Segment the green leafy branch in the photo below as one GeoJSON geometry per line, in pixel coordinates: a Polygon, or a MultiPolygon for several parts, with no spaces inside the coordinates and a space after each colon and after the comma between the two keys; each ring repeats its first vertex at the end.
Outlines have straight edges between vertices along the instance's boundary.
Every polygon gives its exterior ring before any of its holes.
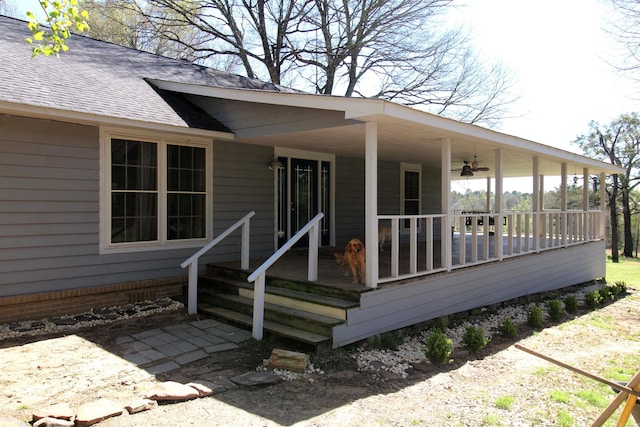
{"type": "Polygon", "coordinates": [[[40,0],[39,3],[46,16],[44,24],[48,25],[48,28],[40,28],[44,25],[36,18],[35,14],[30,11],[26,12],[28,19],[28,27],[32,33],[32,37],[27,38],[26,42],[33,45],[32,49],[32,57],[43,54],[46,56],[54,55],[58,57],[61,51],[68,51],[69,47],[67,46],[66,41],[71,35],[71,31],[75,29],[79,34],[90,29],[87,21],[89,17],[87,10],[80,10],[77,0],[40,0]]]}

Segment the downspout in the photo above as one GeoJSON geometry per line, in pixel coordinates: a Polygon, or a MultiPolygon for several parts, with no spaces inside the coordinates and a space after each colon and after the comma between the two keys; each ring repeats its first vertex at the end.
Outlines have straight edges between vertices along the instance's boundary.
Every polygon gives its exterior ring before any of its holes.
{"type": "Polygon", "coordinates": [[[378,188],[377,185],[377,122],[365,122],[365,239],[366,245],[370,248],[366,255],[366,286],[372,288],[376,288],[378,280],[378,266],[379,258],[377,249],[378,237],[377,228],[378,224],[377,199],[378,188]]]}

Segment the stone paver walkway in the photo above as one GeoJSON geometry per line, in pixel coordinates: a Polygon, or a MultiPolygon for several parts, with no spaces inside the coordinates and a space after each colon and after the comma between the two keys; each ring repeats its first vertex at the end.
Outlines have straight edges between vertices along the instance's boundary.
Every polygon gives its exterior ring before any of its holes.
{"type": "Polygon", "coordinates": [[[215,352],[230,350],[238,347],[238,344],[251,338],[251,332],[213,319],[206,319],[187,323],[171,325],[117,338],[115,352],[125,359],[152,374],[164,373],[186,364],[202,359],[215,352]]]}

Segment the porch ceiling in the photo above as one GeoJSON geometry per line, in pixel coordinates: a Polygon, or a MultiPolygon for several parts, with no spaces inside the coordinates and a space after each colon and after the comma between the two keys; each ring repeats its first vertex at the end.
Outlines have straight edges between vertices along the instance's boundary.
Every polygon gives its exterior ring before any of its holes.
{"type": "MultiPolygon", "coordinates": [[[[490,168],[489,172],[475,171],[472,180],[495,176],[495,149],[501,149],[503,157],[503,177],[526,177],[532,175],[532,164],[534,155],[539,158],[539,173],[546,176],[557,176],[561,174],[561,162],[567,163],[567,173],[581,175],[584,167],[588,167],[591,174],[599,173],[604,170],[589,159],[556,149],[559,153],[555,155],[546,154],[543,150],[535,151],[500,141],[456,133],[405,120],[383,116],[377,118],[378,128],[378,160],[396,162],[419,163],[431,168],[440,168],[441,149],[442,139],[451,138],[451,149],[452,169],[460,169],[465,161],[472,162],[476,155],[480,166],[490,168]]],[[[365,122],[358,122],[340,126],[243,138],[237,134],[236,142],[320,152],[364,159],[365,151],[364,137],[365,131],[365,122]]],[[[452,172],[451,180],[463,180],[459,172],[452,172]]],[[[514,137],[493,132],[502,139],[509,139],[514,137]]],[[[546,146],[529,142],[543,148],[546,146]]]]}
{"type": "MultiPolygon", "coordinates": [[[[180,85],[164,89],[190,91],[190,100],[234,131],[236,142],[311,151],[360,158],[365,156],[365,123],[372,121],[378,123],[378,158],[383,161],[417,163],[434,168],[440,168],[442,139],[451,139],[451,169],[461,169],[465,161],[472,162],[476,155],[480,166],[490,168],[489,172],[474,172],[472,179],[481,179],[495,175],[495,150],[502,150],[504,177],[526,177],[532,175],[533,157],[539,158],[539,173],[546,176],[557,176],[561,174],[561,163],[567,163],[567,173],[581,175],[583,168],[588,168],[590,174],[620,172],[615,166],[542,144],[472,125],[445,118],[382,100],[354,98],[331,97],[306,94],[261,93],[256,91],[233,91],[180,85]]],[[[457,172],[452,172],[452,179],[466,179],[457,172]]]]}

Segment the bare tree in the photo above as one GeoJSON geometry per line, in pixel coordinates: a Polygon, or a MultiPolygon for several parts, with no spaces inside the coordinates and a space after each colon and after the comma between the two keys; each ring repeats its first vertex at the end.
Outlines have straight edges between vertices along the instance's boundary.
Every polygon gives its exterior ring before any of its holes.
{"type": "Polygon", "coordinates": [[[640,183],[640,117],[635,113],[622,115],[606,127],[601,127],[597,122],[591,122],[589,133],[579,136],[574,142],[586,154],[599,159],[606,160],[625,169],[625,173],[613,175],[612,185],[607,189],[610,207],[612,230],[612,250],[614,261],[617,261],[617,235],[618,231],[617,214],[617,204],[619,200],[622,209],[624,242],[623,255],[627,257],[633,257],[632,211],[631,194],[640,183]]]}
{"type": "Polygon", "coordinates": [[[609,0],[613,6],[616,13],[612,20],[609,32],[617,41],[622,50],[618,56],[619,60],[616,61],[615,67],[627,73],[633,80],[640,80],[640,75],[637,74],[640,69],[640,0],[609,0]]]}
{"type": "Polygon", "coordinates": [[[468,122],[492,124],[501,118],[507,105],[516,100],[508,97],[511,84],[508,74],[500,65],[485,66],[471,49],[468,37],[460,28],[446,30],[443,15],[452,4],[452,0],[119,0],[107,0],[113,3],[125,3],[143,19],[151,34],[170,41],[174,46],[189,52],[189,58],[200,63],[316,93],[383,98],[468,122]],[[185,34],[199,35],[185,38],[185,34]]]}

